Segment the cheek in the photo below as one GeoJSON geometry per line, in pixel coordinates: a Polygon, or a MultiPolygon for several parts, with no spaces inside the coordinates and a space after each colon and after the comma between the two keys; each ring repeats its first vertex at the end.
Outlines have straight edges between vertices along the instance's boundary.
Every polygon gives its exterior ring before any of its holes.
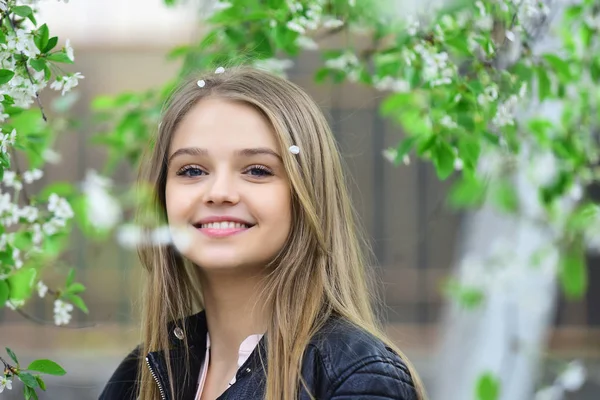
{"type": "Polygon", "coordinates": [[[167,217],[170,222],[175,222],[181,220],[184,213],[188,206],[186,203],[189,196],[183,194],[181,188],[176,185],[171,184],[170,185],[168,181],[165,190],[165,196],[167,217]]]}

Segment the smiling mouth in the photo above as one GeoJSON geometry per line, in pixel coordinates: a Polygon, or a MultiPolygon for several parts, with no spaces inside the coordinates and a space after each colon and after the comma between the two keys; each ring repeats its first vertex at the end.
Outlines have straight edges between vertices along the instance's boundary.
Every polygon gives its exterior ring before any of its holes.
{"type": "Polygon", "coordinates": [[[222,230],[231,229],[246,229],[250,228],[254,225],[237,222],[229,221],[223,221],[219,222],[215,222],[200,224],[193,225],[198,229],[224,229],[222,230]]]}

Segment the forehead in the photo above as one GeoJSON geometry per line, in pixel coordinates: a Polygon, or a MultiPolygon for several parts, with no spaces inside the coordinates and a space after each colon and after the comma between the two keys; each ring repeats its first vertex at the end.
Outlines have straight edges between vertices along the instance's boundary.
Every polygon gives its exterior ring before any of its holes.
{"type": "Polygon", "coordinates": [[[211,98],[202,100],[192,107],[179,124],[173,135],[170,150],[171,154],[179,148],[192,146],[205,148],[209,150],[246,148],[253,147],[268,147],[274,150],[278,149],[277,141],[273,127],[264,115],[254,107],[245,103],[221,99],[211,98]]]}

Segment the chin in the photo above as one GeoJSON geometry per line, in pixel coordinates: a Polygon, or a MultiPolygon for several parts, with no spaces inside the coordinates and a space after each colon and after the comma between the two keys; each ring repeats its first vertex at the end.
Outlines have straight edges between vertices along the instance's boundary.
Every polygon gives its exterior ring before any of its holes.
{"type": "Polygon", "coordinates": [[[206,271],[221,271],[221,272],[240,269],[252,268],[257,265],[265,265],[266,261],[261,263],[259,260],[253,260],[252,257],[245,256],[241,254],[224,254],[220,251],[219,254],[213,254],[190,258],[192,261],[202,269],[206,271]]]}

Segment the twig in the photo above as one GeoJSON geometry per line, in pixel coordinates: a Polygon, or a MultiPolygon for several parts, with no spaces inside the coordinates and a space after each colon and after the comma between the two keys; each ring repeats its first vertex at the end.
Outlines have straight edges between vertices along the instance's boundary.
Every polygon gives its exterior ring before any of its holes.
{"type": "Polygon", "coordinates": [[[42,325],[49,325],[64,329],[82,329],[96,327],[99,325],[95,323],[85,325],[73,326],[68,326],[56,325],[52,322],[41,319],[31,315],[19,308],[17,308],[14,310],[23,317],[28,320],[36,323],[42,325]]]}
{"type": "Polygon", "coordinates": [[[0,357],[0,361],[4,364],[4,371],[8,371],[16,375],[17,373],[17,369],[13,366],[5,361],[2,357],[0,357]]]}
{"type": "MultiPolygon", "coordinates": [[[[47,118],[45,114],[43,106],[40,99],[38,91],[36,90],[35,92],[35,96],[38,107],[39,107],[44,121],[47,122],[47,118]]],[[[32,85],[35,85],[35,83],[32,76],[26,63],[25,63],[24,67],[30,81],[32,85]]],[[[16,36],[16,28],[12,19],[11,19],[9,15],[7,18],[13,31],[16,36]]],[[[22,56],[22,57],[26,58],[26,57],[23,52],[19,52],[22,56]]]]}

